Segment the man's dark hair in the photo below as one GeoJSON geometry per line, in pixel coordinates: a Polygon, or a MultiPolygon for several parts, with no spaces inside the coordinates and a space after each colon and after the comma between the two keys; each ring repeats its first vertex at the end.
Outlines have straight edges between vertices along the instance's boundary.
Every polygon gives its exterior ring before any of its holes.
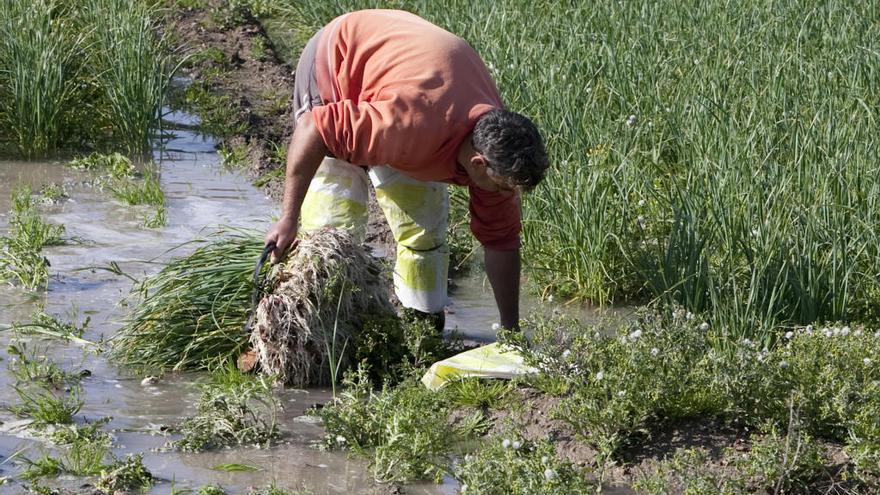
{"type": "Polygon", "coordinates": [[[549,166],[549,162],[541,135],[535,125],[526,117],[517,113],[501,109],[493,109],[479,118],[473,131],[472,144],[475,150],[486,158],[488,165],[496,174],[508,177],[517,185],[527,190],[532,188],[542,181],[549,166]]]}

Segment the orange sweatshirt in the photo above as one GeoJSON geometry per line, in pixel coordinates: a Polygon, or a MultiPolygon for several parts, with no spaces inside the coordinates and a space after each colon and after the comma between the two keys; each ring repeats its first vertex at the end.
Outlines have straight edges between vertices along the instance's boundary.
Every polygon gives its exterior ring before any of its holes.
{"type": "Polygon", "coordinates": [[[518,248],[521,223],[519,196],[478,189],[457,162],[458,148],[473,129],[479,116],[494,108],[503,108],[503,103],[483,61],[464,40],[410,13],[392,10],[365,10],[339,16],[326,26],[317,44],[316,81],[324,104],[312,109],[316,125],[329,151],[336,157],[357,165],[387,165],[419,180],[448,182],[469,187],[472,233],[487,248],[506,250],[518,248]]]}

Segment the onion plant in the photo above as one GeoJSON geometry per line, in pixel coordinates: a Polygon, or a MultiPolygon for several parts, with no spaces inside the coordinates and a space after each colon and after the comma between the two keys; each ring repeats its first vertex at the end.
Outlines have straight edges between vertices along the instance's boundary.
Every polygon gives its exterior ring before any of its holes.
{"type": "Polygon", "coordinates": [[[73,27],[73,22],[63,14],[61,3],[53,0],[8,0],[3,3],[0,18],[0,107],[0,132],[8,133],[22,155],[27,158],[44,155],[55,148],[64,136],[66,119],[74,102],[83,69],[82,56],[86,48],[86,35],[73,27]]]}
{"type": "Polygon", "coordinates": [[[343,12],[376,5],[410,10],[467,39],[483,57],[508,106],[533,118],[543,132],[553,167],[544,183],[524,198],[524,246],[532,277],[541,288],[600,304],[660,298],[684,304],[694,311],[712,310],[714,322],[736,335],[768,335],[781,325],[827,319],[876,318],[880,281],[878,250],[880,184],[876,156],[880,110],[877,88],[880,59],[868,41],[880,35],[877,10],[862,1],[820,5],[810,2],[705,2],[685,8],[673,1],[592,3],[451,1],[441,4],[419,0],[400,2],[344,1],[329,3],[283,1],[279,3],[296,11],[303,28],[315,29],[343,12]]]}

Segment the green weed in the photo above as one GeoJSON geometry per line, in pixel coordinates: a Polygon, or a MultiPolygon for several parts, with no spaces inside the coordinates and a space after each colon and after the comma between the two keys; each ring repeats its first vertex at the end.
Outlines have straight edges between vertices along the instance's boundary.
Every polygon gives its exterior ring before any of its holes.
{"type": "Polygon", "coordinates": [[[173,442],[173,446],[182,451],[194,452],[234,445],[260,445],[267,446],[279,436],[276,420],[279,404],[272,394],[270,379],[263,377],[259,378],[242,374],[232,366],[214,373],[211,382],[203,386],[195,416],[185,419],[178,428],[184,437],[173,442]]]}
{"type": "Polygon", "coordinates": [[[8,233],[4,236],[0,236],[0,279],[17,283],[29,289],[35,289],[46,286],[48,282],[48,261],[42,254],[43,247],[63,244],[62,236],[65,230],[63,225],[56,225],[45,222],[38,212],[36,202],[29,187],[24,186],[13,189],[8,233]]]}
{"type": "Polygon", "coordinates": [[[217,485],[207,485],[205,486],[201,486],[196,493],[199,495],[225,495],[225,492],[221,486],[217,485]]]}
{"type": "Polygon", "coordinates": [[[128,455],[123,459],[118,459],[111,464],[100,468],[100,476],[95,486],[103,494],[112,495],[119,492],[128,493],[135,491],[143,491],[151,487],[153,483],[153,475],[144,467],[142,454],[128,455]]]}
{"type": "Polygon", "coordinates": [[[55,388],[59,388],[65,385],[78,383],[81,377],[80,373],[75,373],[64,370],[57,364],[35,349],[30,351],[24,343],[12,343],[7,346],[6,351],[9,356],[14,357],[9,362],[7,367],[11,375],[15,378],[17,382],[24,383],[38,382],[55,388]]]}
{"type": "Polygon", "coordinates": [[[670,493],[684,493],[696,495],[743,495],[747,493],[742,479],[732,477],[728,474],[714,472],[706,469],[708,459],[704,451],[693,449],[687,450],[681,449],[676,451],[672,458],[661,462],[656,470],[636,481],[633,486],[638,492],[653,495],[666,495],[670,493]]]}
{"type": "Polygon", "coordinates": [[[450,452],[457,436],[447,422],[449,406],[443,395],[429,391],[414,379],[403,383],[394,389],[388,387],[373,393],[368,371],[360,367],[356,372],[349,372],[343,381],[344,391],[333,401],[318,411],[327,432],[326,445],[331,448],[346,448],[369,458],[372,472],[379,480],[403,482],[424,479],[439,480],[445,471],[445,458],[450,452]]]}
{"type": "Polygon", "coordinates": [[[109,444],[102,442],[93,442],[86,440],[79,440],[62,449],[58,455],[50,456],[46,455],[36,460],[25,459],[26,469],[21,475],[23,479],[32,480],[43,477],[54,476],[61,474],[70,474],[76,476],[92,476],[100,474],[106,457],[110,454],[109,444]]]}
{"type": "Polygon", "coordinates": [[[83,404],[80,389],[78,385],[71,387],[68,393],[64,394],[42,384],[20,384],[12,386],[20,400],[19,404],[7,407],[10,411],[20,417],[32,419],[36,426],[41,426],[61,424],[72,424],[73,416],[79,411],[83,404]]]}
{"type": "Polygon", "coordinates": [[[471,407],[488,408],[492,409],[500,407],[511,388],[510,382],[503,380],[487,380],[476,378],[462,378],[451,380],[446,386],[449,390],[450,398],[453,404],[463,407],[471,407]]]}
{"type": "Polygon", "coordinates": [[[548,442],[534,444],[514,439],[493,438],[475,452],[468,455],[454,467],[454,476],[461,484],[460,492],[464,494],[501,495],[556,494],[586,493],[594,490],[583,474],[575,469],[570,463],[557,459],[553,445],[548,442]]]}
{"type": "Polygon", "coordinates": [[[12,329],[22,334],[34,334],[48,336],[68,340],[81,341],[85,331],[92,319],[88,316],[81,322],[78,322],[75,313],[72,321],[63,321],[47,313],[42,309],[37,309],[32,313],[30,323],[13,323],[12,329]]]}

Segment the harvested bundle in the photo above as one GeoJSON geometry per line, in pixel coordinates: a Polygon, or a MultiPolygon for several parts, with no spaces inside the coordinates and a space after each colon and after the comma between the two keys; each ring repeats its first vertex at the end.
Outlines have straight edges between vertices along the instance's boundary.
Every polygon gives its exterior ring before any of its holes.
{"type": "Polygon", "coordinates": [[[263,248],[263,234],[252,231],[221,232],[193,242],[203,244],[190,255],[173,259],[157,273],[145,279],[133,289],[134,300],[124,326],[112,341],[111,355],[120,363],[150,372],[166,370],[199,369],[205,368],[216,361],[224,361],[236,358],[247,344],[247,337],[242,331],[250,309],[254,260],[258,258],[263,248]]]}
{"type": "Polygon", "coordinates": [[[388,280],[379,261],[371,256],[346,233],[335,229],[321,229],[306,235],[288,258],[274,267],[270,275],[268,294],[258,305],[251,342],[263,371],[276,375],[279,381],[297,386],[328,384],[333,370],[345,368],[350,355],[354,354],[352,339],[369,319],[387,317],[395,312],[389,301],[388,280]]]}

